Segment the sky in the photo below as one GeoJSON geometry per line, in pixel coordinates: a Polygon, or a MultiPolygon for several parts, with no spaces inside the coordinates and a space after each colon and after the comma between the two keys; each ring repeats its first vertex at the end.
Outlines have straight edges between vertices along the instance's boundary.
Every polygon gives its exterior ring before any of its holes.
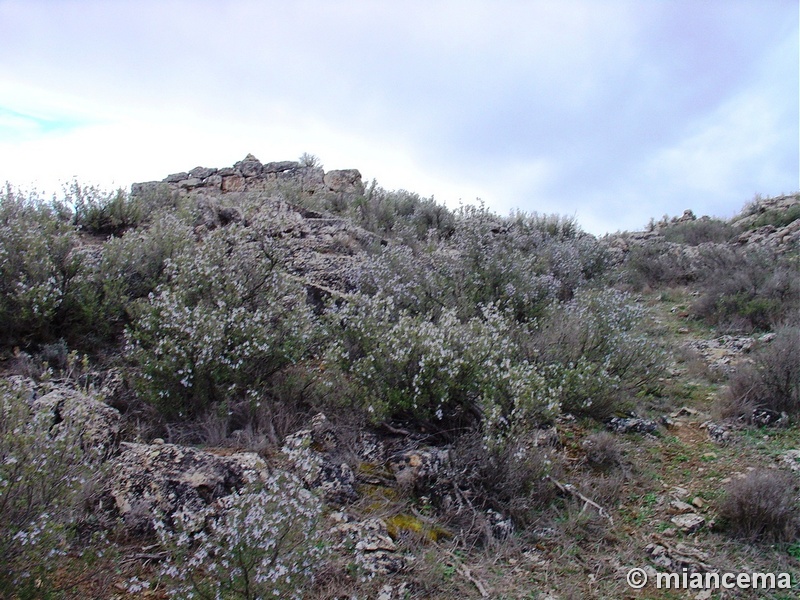
{"type": "Polygon", "coordinates": [[[50,194],[72,179],[113,189],[201,166],[226,167],[252,153],[263,162],[297,159],[302,153],[316,154],[326,169],[356,168],[386,190],[405,189],[454,207],[480,200],[501,215],[514,210],[574,216],[585,230],[596,234],[645,228],[651,217],[680,215],[685,209],[726,219],[759,194],[764,197],[800,191],[800,10],[798,0],[425,0],[249,1],[97,0],[0,0],[0,181],[50,194]]]}

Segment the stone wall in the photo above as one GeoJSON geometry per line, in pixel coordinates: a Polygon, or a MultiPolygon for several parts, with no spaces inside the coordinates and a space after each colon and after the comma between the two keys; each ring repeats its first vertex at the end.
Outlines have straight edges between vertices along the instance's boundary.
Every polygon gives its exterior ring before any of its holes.
{"type": "Polygon", "coordinates": [[[131,195],[139,195],[166,184],[174,191],[203,191],[207,193],[241,192],[250,191],[268,191],[281,184],[296,185],[302,193],[309,195],[322,194],[360,195],[365,192],[360,171],[353,169],[324,171],[321,167],[305,166],[295,161],[282,161],[263,164],[252,154],[248,154],[244,159],[235,163],[233,167],[219,168],[196,167],[187,172],[173,173],[160,182],[134,183],[131,188],[131,195]]]}

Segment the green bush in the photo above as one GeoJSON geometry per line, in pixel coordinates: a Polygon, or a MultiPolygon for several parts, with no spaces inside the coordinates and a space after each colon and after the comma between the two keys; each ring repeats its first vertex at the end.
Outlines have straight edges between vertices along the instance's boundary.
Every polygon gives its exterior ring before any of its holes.
{"type": "Polygon", "coordinates": [[[462,321],[479,315],[479,305],[495,304],[501,311],[510,311],[518,322],[530,321],[541,315],[550,303],[558,299],[567,299],[589,281],[602,277],[608,265],[608,255],[594,238],[576,232],[571,221],[520,213],[506,219],[498,218],[483,207],[464,207],[456,214],[455,231],[446,239],[433,238],[413,247],[392,244],[366,262],[358,275],[358,285],[365,293],[378,293],[395,298],[398,307],[416,314],[428,314],[434,319],[442,309],[454,309],[462,321]]]}
{"type": "Polygon", "coordinates": [[[797,259],[787,256],[780,256],[767,249],[746,249],[716,248],[702,254],[701,295],[692,308],[695,315],[710,324],[734,330],[752,331],[757,330],[767,331],[773,328],[789,314],[800,308],[800,270],[797,259]]]}
{"type": "Polygon", "coordinates": [[[126,332],[126,352],[138,369],[138,389],[169,419],[200,414],[212,404],[244,395],[245,390],[255,388],[281,368],[303,356],[312,343],[313,322],[302,287],[281,271],[276,250],[269,240],[257,237],[253,231],[234,225],[211,232],[199,245],[186,248],[167,264],[164,280],[148,298],[139,302],[133,324],[126,332]]]}
{"type": "Polygon", "coordinates": [[[719,514],[728,531],[737,537],[753,542],[759,541],[770,542],[790,542],[797,539],[800,513],[796,502],[796,482],[790,474],[765,469],[751,472],[743,479],[736,479],[729,484],[724,495],[719,504],[719,514]]]}
{"type": "Polygon", "coordinates": [[[79,230],[102,235],[118,235],[130,228],[138,226],[143,220],[146,215],[146,208],[139,198],[130,196],[122,188],[110,193],[95,186],[84,186],[74,180],[70,185],[66,186],[63,200],[61,202],[72,208],[73,220],[74,224],[79,230]]]}
{"type": "Polygon", "coordinates": [[[74,251],[78,244],[75,228],[60,216],[56,208],[43,202],[35,196],[26,197],[8,186],[0,198],[0,333],[4,344],[26,346],[54,340],[60,337],[71,337],[65,326],[70,316],[68,307],[81,303],[75,283],[84,268],[84,255],[74,251]]]}
{"type": "Polygon", "coordinates": [[[689,259],[683,251],[664,241],[649,241],[645,243],[634,245],[626,256],[624,265],[623,280],[637,290],[641,290],[647,287],[652,288],[668,285],[683,285],[693,282],[696,277],[689,259]]]}
{"type": "Polygon", "coordinates": [[[581,291],[571,302],[553,306],[541,323],[541,329],[533,335],[528,351],[542,366],[551,387],[557,389],[562,411],[604,420],[618,408],[626,393],[632,394],[655,389],[664,369],[664,352],[646,337],[645,327],[646,311],[629,296],[616,290],[598,291],[581,291]]]}
{"type": "Polygon", "coordinates": [[[408,420],[440,429],[481,423],[488,435],[503,435],[513,428],[530,426],[551,415],[553,407],[548,401],[548,390],[542,378],[529,363],[517,359],[519,353],[511,334],[512,321],[491,305],[483,307],[481,316],[461,323],[452,309],[444,310],[436,321],[396,309],[391,298],[363,298],[333,311],[332,318],[343,327],[340,339],[333,341],[328,353],[328,363],[336,366],[359,384],[364,408],[374,422],[390,419],[408,420]]]}
{"type": "Polygon", "coordinates": [[[123,235],[109,240],[103,245],[102,256],[96,268],[96,290],[98,309],[95,328],[110,335],[119,332],[119,325],[130,323],[133,301],[147,297],[163,281],[168,262],[190,246],[195,240],[192,228],[173,214],[163,213],[152,218],[150,226],[128,231],[123,235]]]}
{"type": "Polygon", "coordinates": [[[800,325],[788,325],[778,328],[773,340],[755,352],[751,363],[745,364],[732,375],[724,403],[724,416],[749,417],[754,409],[766,409],[780,413],[785,412],[795,418],[800,412],[800,325]]]}
{"type": "Polygon", "coordinates": [[[669,242],[694,246],[706,243],[726,243],[735,238],[741,232],[738,228],[723,220],[704,217],[699,219],[672,223],[660,229],[664,239],[669,242]]]}
{"type": "Polygon", "coordinates": [[[800,202],[783,211],[775,210],[768,210],[763,212],[750,224],[749,229],[755,229],[769,225],[779,228],[790,224],[800,218],[800,202]]]}

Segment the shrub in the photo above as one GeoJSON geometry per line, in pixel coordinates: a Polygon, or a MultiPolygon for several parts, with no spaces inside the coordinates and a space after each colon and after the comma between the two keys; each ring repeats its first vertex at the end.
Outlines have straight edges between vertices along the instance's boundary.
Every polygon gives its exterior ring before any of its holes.
{"type": "Polygon", "coordinates": [[[322,506],[318,498],[305,489],[297,478],[285,473],[271,475],[261,489],[248,489],[219,500],[222,516],[211,520],[206,530],[193,533],[187,530],[171,532],[160,526],[158,530],[162,543],[169,552],[171,557],[161,571],[173,584],[172,593],[186,597],[217,598],[253,600],[275,598],[302,598],[304,586],[311,581],[325,557],[326,547],[318,541],[316,526],[322,512],[322,506]]]}
{"type": "Polygon", "coordinates": [[[787,474],[769,470],[751,471],[744,479],[736,479],[729,484],[725,495],[719,505],[719,515],[723,518],[728,531],[735,536],[751,541],[764,541],[787,542],[795,540],[798,530],[798,510],[796,498],[796,485],[793,477],[787,474]]]}
{"type": "Polygon", "coordinates": [[[755,229],[770,225],[778,228],[787,226],[796,220],[800,218],[800,202],[784,210],[768,210],[760,213],[756,219],[749,225],[749,229],[755,229]]]}
{"type": "Polygon", "coordinates": [[[661,229],[664,239],[669,242],[694,246],[706,243],[715,243],[719,244],[728,242],[739,234],[739,230],[728,222],[717,219],[704,217],[700,219],[673,223],[661,229]]]}
{"type": "Polygon", "coordinates": [[[19,383],[3,381],[0,385],[0,553],[4,559],[0,563],[0,597],[39,597],[52,583],[50,579],[57,563],[56,558],[66,553],[72,528],[82,512],[82,491],[97,469],[100,457],[82,448],[82,423],[66,420],[54,426],[52,412],[33,413],[28,403],[31,391],[19,383]]]}
{"type": "Polygon", "coordinates": [[[692,282],[695,278],[691,263],[687,256],[680,248],[663,241],[649,241],[642,244],[637,244],[632,247],[626,258],[624,269],[624,280],[635,289],[640,290],[646,287],[654,288],[664,285],[686,284],[692,282]]]}
{"type": "Polygon", "coordinates": [[[772,329],[790,313],[800,308],[800,272],[797,261],[789,257],[776,255],[767,249],[743,249],[717,248],[701,254],[702,270],[702,294],[692,308],[693,312],[709,324],[747,331],[772,329]]]}
{"type": "Polygon", "coordinates": [[[147,297],[163,281],[168,263],[195,242],[192,228],[172,214],[162,213],[153,217],[149,226],[129,231],[120,237],[110,239],[104,244],[102,257],[97,267],[98,299],[101,321],[96,326],[111,329],[117,324],[130,322],[132,303],[136,300],[147,297]]]}
{"type": "Polygon", "coordinates": [[[200,415],[210,404],[242,396],[247,389],[254,389],[282,367],[300,358],[310,348],[313,322],[302,288],[281,271],[276,251],[268,240],[252,238],[255,233],[234,225],[211,232],[197,247],[187,248],[167,263],[165,279],[147,299],[140,302],[133,325],[126,332],[126,353],[139,368],[137,380],[141,393],[169,418],[200,415]]]}
{"type": "Polygon", "coordinates": [[[462,495],[471,499],[469,506],[459,501],[444,508],[444,517],[450,526],[460,529],[460,537],[466,544],[473,540],[485,543],[494,541],[494,534],[486,516],[487,511],[492,511],[506,518],[510,517],[517,528],[524,529],[535,521],[542,510],[551,502],[555,495],[554,487],[548,477],[555,468],[551,458],[534,444],[528,436],[516,438],[501,446],[488,446],[481,435],[473,432],[462,435],[454,443],[450,453],[452,472],[457,474],[452,481],[441,481],[434,485],[454,485],[462,495]]]}
{"type": "Polygon", "coordinates": [[[445,240],[434,238],[413,247],[391,245],[364,265],[358,281],[365,293],[379,293],[396,297],[399,307],[417,314],[430,314],[435,318],[443,308],[455,309],[460,319],[465,320],[479,315],[479,306],[493,304],[503,311],[509,311],[518,322],[529,321],[541,315],[549,304],[557,299],[568,299],[589,280],[602,276],[606,269],[608,256],[593,237],[576,233],[568,221],[519,213],[508,219],[500,219],[484,208],[464,207],[456,216],[454,233],[445,240]]]}
{"type": "Polygon", "coordinates": [[[482,315],[461,323],[452,309],[444,309],[437,320],[395,309],[392,298],[360,297],[357,301],[333,311],[330,318],[342,329],[341,339],[333,342],[328,353],[327,363],[336,366],[359,384],[364,408],[375,422],[390,418],[417,421],[444,429],[482,420],[487,431],[504,432],[514,427],[528,426],[550,414],[553,408],[548,399],[549,391],[541,377],[528,362],[515,359],[519,354],[511,335],[512,321],[491,305],[482,307],[482,315]]]}
{"type": "Polygon", "coordinates": [[[599,432],[590,435],[583,443],[583,447],[585,451],[588,464],[593,468],[600,470],[608,470],[620,465],[621,455],[618,442],[615,436],[607,432],[599,432]]]}
{"type": "Polygon", "coordinates": [[[0,328],[4,343],[25,346],[54,340],[60,337],[69,337],[69,333],[62,325],[67,315],[66,307],[79,303],[73,285],[83,269],[83,255],[73,252],[78,242],[74,227],[62,218],[54,207],[45,204],[35,196],[24,196],[7,186],[5,193],[0,196],[0,328]]]}
{"type": "Polygon", "coordinates": [[[120,189],[110,193],[104,191],[95,186],[83,186],[74,180],[70,185],[65,187],[63,200],[61,202],[72,208],[73,222],[78,229],[95,234],[110,235],[118,235],[130,228],[138,226],[146,215],[145,205],[137,197],[128,195],[124,190],[120,189]]]}
{"type": "Polygon", "coordinates": [[[589,416],[601,420],[607,418],[617,407],[623,392],[640,392],[655,388],[664,368],[663,351],[646,337],[644,329],[647,312],[629,296],[616,290],[588,291],[580,292],[571,302],[553,306],[542,322],[540,331],[533,335],[528,352],[541,364],[550,386],[558,391],[562,410],[573,414],[589,416]]]}
{"type": "Polygon", "coordinates": [[[751,415],[754,409],[762,408],[795,416],[800,412],[800,325],[787,325],[778,329],[774,339],[755,353],[751,364],[745,364],[732,375],[723,408],[723,416],[743,417],[751,415]]]}

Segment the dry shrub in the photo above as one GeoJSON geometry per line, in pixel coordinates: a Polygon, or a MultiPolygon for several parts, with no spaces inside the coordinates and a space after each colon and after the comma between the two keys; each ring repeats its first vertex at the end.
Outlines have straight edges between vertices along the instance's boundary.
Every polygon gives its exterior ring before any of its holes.
{"type": "Polygon", "coordinates": [[[606,432],[598,432],[587,437],[583,444],[586,455],[587,463],[594,469],[605,471],[619,466],[621,461],[621,452],[616,438],[613,434],[606,432]]]}
{"type": "Polygon", "coordinates": [[[744,366],[732,376],[728,390],[720,404],[719,411],[723,417],[740,417],[752,415],[754,409],[766,409],[780,413],[785,412],[791,416],[800,412],[800,326],[792,325],[779,328],[773,341],[756,352],[752,363],[744,366]]]}
{"type": "Polygon", "coordinates": [[[797,261],[765,249],[744,249],[718,246],[704,250],[699,257],[701,295],[692,306],[692,312],[699,318],[712,325],[734,331],[768,331],[788,317],[800,307],[800,274],[797,261]]]}
{"type": "Polygon", "coordinates": [[[797,491],[795,479],[789,474],[768,470],[753,471],[743,479],[737,479],[730,483],[726,493],[719,506],[719,514],[724,520],[728,531],[735,536],[752,542],[759,541],[790,542],[796,538],[800,522],[796,497],[797,491]]]}
{"type": "Polygon", "coordinates": [[[552,500],[555,494],[554,486],[547,476],[558,467],[544,450],[534,446],[525,439],[511,441],[500,447],[488,447],[482,436],[476,433],[463,434],[455,443],[451,452],[453,482],[458,488],[460,496],[468,501],[468,506],[450,507],[445,516],[449,526],[461,530],[466,542],[492,543],[492,519],[487,517],[490,511],[503,517],[510,517],[516,528],[525,528],[534,522],[541,512],[552,500]]]}

